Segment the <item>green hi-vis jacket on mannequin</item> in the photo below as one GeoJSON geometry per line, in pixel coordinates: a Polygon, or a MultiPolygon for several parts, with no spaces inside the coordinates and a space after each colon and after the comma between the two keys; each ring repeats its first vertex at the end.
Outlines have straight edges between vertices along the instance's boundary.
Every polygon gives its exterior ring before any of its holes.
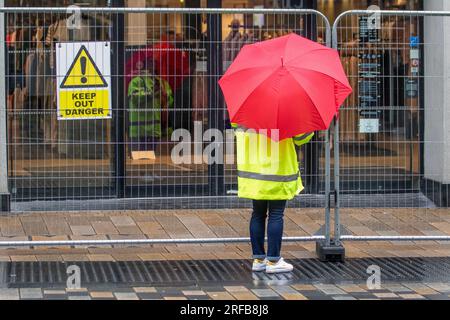
{"type": "Polygon", "coordinates": [[[277,142],[260,133],[257,133],[253,130],[247,130],[239,127],[233,124],[237,141],[237,158],[238,180],[238,197],[259,200],[290,200],[300,193],[304,189],[300,175],[297,154],[295,145],[299,146],[308,143],[314,135],[314,133],[304,134],[277,142]]]}
{"type": "Polygon", "coordinates": [[[152,137],[161,138],[162,131],[161,126],[161,110],[163,107],[163,98],[169,109],[173,104],[173,96],[172,91],[168,82],[159,77],[148,75],[141,75],[133,78],[130,83],[128,91],[129,103],[129,134],[130,138],[139,138],[152,137]]]}

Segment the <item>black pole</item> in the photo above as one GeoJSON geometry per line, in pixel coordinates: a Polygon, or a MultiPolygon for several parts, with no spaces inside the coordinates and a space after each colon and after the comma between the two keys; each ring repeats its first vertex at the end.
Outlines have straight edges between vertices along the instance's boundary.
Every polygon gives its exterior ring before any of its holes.
{"type": "MultiPolygon", "coordinates": [[[[183,30],[186,36],[189,40],[197,39],[197,41],[200,37],[201,33],[201,14],[195,14],[189,13],[184,15],[184,19],[183,24],[185,30],[183,30]]],[[[186,0],[185,3],[184,7],[187,8],[200,8],[201,6],[201,1],[199,0],[186,0]]]]}
{"type": "MultiPolygon", "coordinates": [[[[208,127],[212,129],[217,129],[224,132],[224,117],[223,100],[218,81],[223,72],[222,49],[222,27],[220,14],[207,14],[207,56],[208,86],[208,127]]],[[[210,164],[208,168],[209,195],[215,196],[224,194],[225,187],[224,184],[224,168],[223,161],[220,163],[210,164]]],[[[221,0],[207,0],[207,8],[221,8],[221,0]]]]}
{"type": "MultiPolygon", "coordinates": [[[[112,95],[113,119],[112,134],[115,152],[114,164],[115,190],[117,198],[123,198],[125,195],[125,134],[125,101],[124,92],[125,88],[124,83],[124,77],[125,73],[124,66],[124,59],[125,21],[123,13],[113,13],[112,22],[112,34],[111,38],[112,48],[111,58],[112,68],[112,95]]],[[[124,7],[124,0],[111,0],[111,7],[124,7]]]]}

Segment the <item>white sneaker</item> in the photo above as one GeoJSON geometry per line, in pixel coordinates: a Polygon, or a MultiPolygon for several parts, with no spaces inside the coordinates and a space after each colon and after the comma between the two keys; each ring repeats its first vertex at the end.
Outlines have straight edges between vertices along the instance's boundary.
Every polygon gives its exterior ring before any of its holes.
{"type": "Polygon", "coordinates": [[[262,260],[258,259],[255,259],[253,260],[252,271],[257,272],[264,271],[266,270],[266,266],[268,261],[266,259],[262,260]]]}
{"type": "Polygon", "coordinates": [[[274,273],[278,273],[289,272],[293,271],[293,265],[289,264],[290,263],[285,262],[283,258],[280,258],[278,262],[276,263],[275,263],[268,261],[266,265],[266,273],[272,274],[274,273]]]}

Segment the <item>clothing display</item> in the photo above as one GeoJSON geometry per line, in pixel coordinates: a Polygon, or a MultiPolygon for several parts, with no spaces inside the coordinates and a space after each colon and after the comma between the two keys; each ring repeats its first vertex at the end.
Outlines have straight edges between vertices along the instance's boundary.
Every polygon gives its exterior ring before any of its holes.
{"type": "MultiPolygon", "coordinates": [[[[54,52],[56,49],[54,44],[58,42],[81,41],[90,41],[96,38],[92,34],[92,29],[95,29],[94,26],[89,19],[82,19],[80,23],[80,27],[76,29],[68,29],[67,24],[67,19],[63,19],[58,21],[50,26],[45,40],[45,44],[54,52]]],[[[55,56],[56,55],[52,54],[50,60],[50,67],[52,70],[56,69],[56,61],[55,56]]]]}
{"type": "Polygon", "coordinates": [[[8,100],[8,111],[10,123],[10,129],[9,134],[16,142],[20,142],[22,139],[22,127],[23,121],[21,121],[20,115],[23,110],[25,102],[26,96],[26,92],[24,89],[17,87],[9,97],[8,100]]]}
{"type": "Polygon", "coordinates": [[[224,69],[227,69],[228,67],[231,63],[236,57],[244,44],[244,40],[243,42],[244,36],[238,31],[230,31],[230,32],[223,42],[223,53],[224,69]]]}
{"type": "Polygon", "coordinates": [[[245,32],[241,33],[239,29],[241,28],[239,21],[235,20],[231,22],[231,29],[232,29],[224,40],[222,49],[223,51],[223,68],[225,72],[234,60],[242,48],[245,44],[249,44],[255,42],[255,40],[252,34],[245,32]]]}
{"type": "MultiPolygon", "coordinates": [[[[232,21],[230,26],[231,30],[223,42],[222,50],[223,68],[223,72],[225,73],[240,51],[242,47],[246,44],[253,43],[255,40],[252,35],[245,32],[241,33],[240,30],[241,26],[239,20],[236,19],[232,21]]],[[[226,104],[224,107],[224,114],[225,128],[230,128],[231,126],[228,113],[226,110],[226,104]]]]}
{"type": "Polygon", "coordinates": [[[75,29],[71,29],[67,27],[67,23],[68,19],[62,19],[57,21],[49,27],[46,37],[45,42],[46,47],[50,50],[49,59],[50,76],[46,78],[46,86],[49,97],[46,100],[46,109],[52,113],[49,116],[45,117],[46,121],[45,127],[50,129],[46,137],[52,139],[49,141],[53,148],[57,147],[57,153],[73,158],[89,158],[98,159],[106,157],[107,150],[99,146],[94,142],[102,141],[104,138],[109,136],[109,126],[104,123],[108,120],[66,121],[57,121],[57,117],[56,80],[56,43],[61,42],[102,41],[108,41],[108,25],[102,25],[97,18],[91,17],[87,15],[83,15],[80,23],[80,27],[75,29]],[[58,144],[54,146],[55,132],[57,132],[57,136],[58,144]]]}
{"type": "Polygon", "coordinates": [[[28,90],[28,95],[31,97],[43,97],[46,95],[45,86],[45,81],[39,81],[40,79],[44,79],[50,75],[49,60],[49,56],[42,52],[37,51],[29,54],[26,60],[24,69],[25,81],[25,86],[28,90]]]}
{"type": "MultiPolygon", "coordinates": [[[[68,28],[67,23],[68,19],[63,19],[56,22],[49,27],[45,41],[45,44],[53,50],[55,50],[54,43],[59,42],[95,41],[107,41],[109,36],[108,21],[95,17],[83,14],[80,24],[78,28],[68,28]]],[[[53,54],[50,61],[50,67],[55,69],[55,60],[53,54]]]]}
{"type": "Polygon", "coordinates": [[[26,29],[17,28],[10,33],[6,56],[7,60],[6,64],[7,68],[7,73],[6,78],[8,99],[7,97],[8,123],[8,133],[13,141],[17,143],[23,142],[23,132],[26,128],[27,123],[23,122],[23,112],[27,107],[27,103],[26,99],[27,95],[27,91],[25,86],[24,69],[24,62],[27,56],[22,53],[27,51],[29,46],[28,37],[29,33],[26,29]]]}
{"type": "MultiPolygon", "coordinates": [[[[67,136],[72,134],[68,131],[73,131],[73,123],[69,123],[68,121],[60,122],[57,121],[57,114],[56,83],[55,79],[56,75],[56,48],[55,46],[57,42],[76,41],[89,41],[91,37],[90,36],[89,26],[86,22],[86,20],[82,20],[81,26],[79,30],[70,30],[70,35],[67,26],[67,19],[63,19],[57,21],[49,27],[45,41],[46,46],[50,51],[49,58],[49,66],[50,70],[49,77],[45,77],[46,87],[48,93],[45,105],[46,109],[50,114],[46,114],[44,127],[46,132],[44,136],[45,142],[50,144],[53,150],[61,154],[68,156],[70,152],[67,142],[71,138],[67,136]],[[60,143],[56,144],[58,139],[60,143]]],[[[79,136],[81,132],[77,132],[79,136]]]]}
{"type": "Polygon", "coordinates": [[[164,125],[162,118],[163,113],[162,110],[172,107],[173,103],[173,94],[168,82],[159,77],[143,74],[132,79],[128,87],[129,117],[129,139],[133,147],[132,148],[133,151],[148,151],[147,147],[155,147],[150,145],[162,138],[164,125]],[[135,149],[137,144],[139,150],[135,149]]]}
{"type": "Polygon", "coordinates": [[[67,27],[67,17],[63,15],[58,15],[56,21],[53,15],[41,15],[21,17],[17,17],[7,36],[7,67],[8,109],[10,113],[10,126],[14,132],[12,136],[15,140],[42,141],[44,146],[56,156],[62,157],[67,156],[81,158],[104,158],[106,150],[96,144],[92,143],[109,136],[109,126],[105,125],[105,121],[57,121],[56,72],[56,42],[99,41],[108,41],[109,22],[99,15],[91,16],[83,13],[80,29],[71,29],[67,27]],[[15,112],[19,110],[24,110],[19,116],[15,112]],[[25,27],[16,28],[21,25],[25,27]]]}

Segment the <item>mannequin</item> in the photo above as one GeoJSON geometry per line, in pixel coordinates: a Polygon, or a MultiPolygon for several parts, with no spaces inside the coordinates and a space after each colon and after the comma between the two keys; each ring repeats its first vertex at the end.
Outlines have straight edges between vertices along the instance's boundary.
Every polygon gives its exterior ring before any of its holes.
{"type": "MultiPolygon", "coordinates": [[[[237,19],[233,19],[230,25],[231,31],[225,39],[223,43],[223,71],[225,72],[239,53],[241,49],[245,44],[253,42],[253,37],[247,34],[241,34],[240,29],[240,21],[237,19]]],[[[227,128],[230,128],[230,121],[228,117],[228,112],[226,112],[226,108],[224,108],[224,119],[227,128]]]]}
{"type": "Polygon", "coordinates": [[[233,19],[231,23],[231,31],[225,39],[223,45],[223,61],[224,71],[227,69],[236,57],[244,44],[245,40],[243,35],[239,32],[240,25],[240,21],[237,19],[233,19]]]}
{"type": "Polygon", "coordinates": [[[167,109],[173,105],[173,96],[172,91],[167,81],[154,75],[153,61],[146,61],[141,61],[137,62],[136,68],[138,72],[135,77],[131,80],[128,90],[129,112],[129,140],[131,143],[131,154],[133,159],[146,158],[151,158],[141,152],[153,152],[153,155],[163,134],[163,128],[167,126],[167,109]]]}

